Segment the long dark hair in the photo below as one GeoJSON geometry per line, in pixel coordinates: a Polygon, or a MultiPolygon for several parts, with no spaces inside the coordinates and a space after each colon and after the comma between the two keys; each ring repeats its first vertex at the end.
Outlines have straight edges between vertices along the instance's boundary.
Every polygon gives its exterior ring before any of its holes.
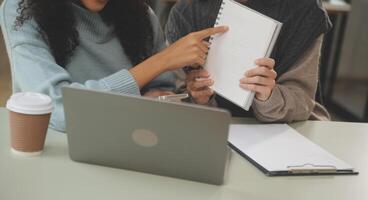
{"type": "MultiPolygon", "coordinates": [[[[17,11],[19,14],[15,23],[15,27],[21,27],[27,20],[34,19],[38,25],[40,34],[47,43],[57,63],[64,67],[68,62],[79,42],[79,36],[76,27],[76,20],[73,13],[71,0],[20,0],[17,11]]],[[[137,64],[141,62],[152,54],[153,44],[153,29],[150,19],[148,6],[144,0],[110,0],[104,9],[100,14],[106,23],[112,24],[116,35],[119,39],[122,46],[125,52],[133,64],[137,64]]]]}

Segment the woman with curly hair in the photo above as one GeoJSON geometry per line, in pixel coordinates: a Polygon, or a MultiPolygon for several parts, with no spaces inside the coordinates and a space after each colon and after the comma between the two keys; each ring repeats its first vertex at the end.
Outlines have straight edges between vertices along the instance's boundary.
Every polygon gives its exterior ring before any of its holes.
{"type": "Polygon", "coordinates": [[[4,0],[1,9],[0,20],[12,68],[13,92],[30,91],[43,93],[52,97],[54,104],[54,109],[50,124],[52,128],[61,131],[65,130],[61,88],[68,85],[72,86],[137,95],[156,96],[171,94],[174,87],[174,77],[171,71],[189,65],[203,65],[208,46],[203,40],[213,34],[226,31],[225,27],[205,30],[191,34],[166,48],[165,41],[159,22],[144,0],[4,0]]]}

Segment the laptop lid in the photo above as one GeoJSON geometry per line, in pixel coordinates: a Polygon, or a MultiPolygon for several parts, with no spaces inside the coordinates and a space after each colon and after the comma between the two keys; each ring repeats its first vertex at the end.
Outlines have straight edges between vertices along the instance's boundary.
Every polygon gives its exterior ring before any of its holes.
{"type": "Polygon", "coordinates": [[[176,103],[169,103],[141,97],[108,93],[76,88],[66,87],[62,89],[66,121],[66,130],[68,137],[70,158],[76,161],[126,169],[167,176],[214,184],[222,184],[223,182],[227,152],[228,131],[231,118],[230,114],[226,111],[188,104],[176,103]]]}

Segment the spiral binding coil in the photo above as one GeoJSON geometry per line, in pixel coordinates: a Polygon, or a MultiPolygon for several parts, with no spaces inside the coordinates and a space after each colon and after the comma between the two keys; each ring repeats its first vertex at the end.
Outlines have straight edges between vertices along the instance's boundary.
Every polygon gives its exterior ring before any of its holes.
{"type": "MultiPolygon", "coordinates": [[[[224,1],[222,1],[221,6],[219,10],[219,12],[216,19],[215,24],[215,26],[219,25],[220,16],[222,15],[222,12],[224,8],[224,5],[227,3],[224,1]]],[[[214,39],[212,35],[209,39],[209,43],[212,44],[212,42],[214,39]]]]}

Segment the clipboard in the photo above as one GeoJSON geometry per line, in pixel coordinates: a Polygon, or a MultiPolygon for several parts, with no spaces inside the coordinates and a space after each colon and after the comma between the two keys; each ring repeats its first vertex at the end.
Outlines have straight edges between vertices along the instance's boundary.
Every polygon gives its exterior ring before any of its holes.
{"type": "Polygon", "coordinates": [[[355,171],[353,167],[337,158],[336,157],[312,142],[297,132],[289,126],[285,124],[275,124],[271,125],[231,125],[229,137],[229,146],[261,171],[266,175],[271,177],[284,176],[296,176],[349,175],[358,175],[360,172],[355,171]],[[287,149],[289,145],[294,148],[290,156],[281,149],[287,149]],[[310,156],[309,152],[313,152],[314,156],[310,156]],[[291,142],[297,143],[292,145],[291,142]],[[302,162],[304,158],[306,162],[302,162]],[[284,145],[281,147],[277,145],[284,145]],[[297,145],[299,149],[295,148],[297,145]]]}

